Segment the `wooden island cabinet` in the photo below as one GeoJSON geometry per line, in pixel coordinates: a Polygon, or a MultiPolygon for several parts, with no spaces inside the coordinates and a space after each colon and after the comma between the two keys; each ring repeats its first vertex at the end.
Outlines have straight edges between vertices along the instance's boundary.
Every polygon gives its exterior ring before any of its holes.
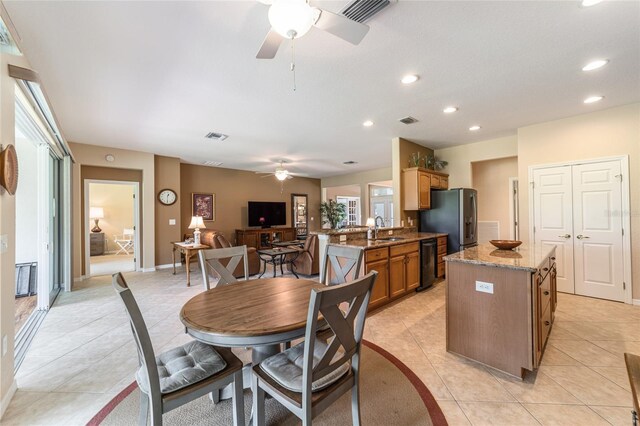
{"type": "Polygon", "coordinates": [[[526,370],[532,371],[540,365],[546,343],[553,324],[557,301],[555,251],[555,246],[522,246],[515,250],[498,250],[488,244],[484,244],[445,257],[447,265],[447,292],[446,296],[447,314],[446,318],[447,350],[477,361],[522,379],[526,370]]]}

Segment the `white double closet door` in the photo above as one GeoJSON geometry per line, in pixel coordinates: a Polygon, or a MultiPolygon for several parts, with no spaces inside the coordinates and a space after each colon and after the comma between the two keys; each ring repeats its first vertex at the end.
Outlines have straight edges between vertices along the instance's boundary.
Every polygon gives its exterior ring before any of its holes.
{"type": "Polygon", "coordinates": [[[624,277],[622,173],[620,160],[533,169],[534,240],[537,245],[556,245],[557,287],[559,291],[623,302],[625,298],[624,277]]]}

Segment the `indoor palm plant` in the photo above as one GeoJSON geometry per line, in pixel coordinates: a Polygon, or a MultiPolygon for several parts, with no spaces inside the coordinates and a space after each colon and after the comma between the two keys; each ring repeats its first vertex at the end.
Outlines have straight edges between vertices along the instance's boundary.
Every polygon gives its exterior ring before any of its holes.
{"type": "Polygon", "coordinates": [[[337,229],[339,225],[344,219],[346,216],[346,207],[343,203],[339,203],[332,199],[327,202],[322,202],[320,206],[320,210],[323,220],[323,224],[330,224],[331,229],[337,229]]]}

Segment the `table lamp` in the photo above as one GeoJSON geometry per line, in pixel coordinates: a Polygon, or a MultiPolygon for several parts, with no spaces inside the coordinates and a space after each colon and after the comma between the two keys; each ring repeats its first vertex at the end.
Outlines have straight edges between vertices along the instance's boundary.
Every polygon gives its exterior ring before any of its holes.
{"type": "Polygon", "coordinates": [[[101,232],[102,231],[100,227],[99,226],[99,219],[105,218],[104,217],[104,212],[102,207],[90,207],[90,218],[94,220],[95,225],[91,230],[92,232],[97,233],[101,232]]]}
{"type": "Polygon", "coordinates": [[[373,239],[374,236],[373,235],[372,227],[375,227],[375,219],[370,217],[369,217],[366,222],[366,226],[368,227],[367,236],[368,239],[373,239]]]}
{"type": "Polygon", "coordinates": [[[195,245],[199,245],[201,244],[200,239],[200,228],[206,228],[204,224],[203,219],[201,216],[193,216],[191,220],[191,222],[188,228],[190,229],[194,229],[194,243],[195,245]]]}

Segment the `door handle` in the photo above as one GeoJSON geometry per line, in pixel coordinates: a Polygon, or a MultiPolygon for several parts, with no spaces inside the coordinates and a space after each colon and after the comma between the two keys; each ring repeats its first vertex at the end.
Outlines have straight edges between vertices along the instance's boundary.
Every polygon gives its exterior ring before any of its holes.
{"type": "Polygon", "coordinates": [[[564,235],[560,235],[557,237],[562,238],[568,239],[572,236],[570,234],[566,234],[564,235]]]}
{"type": "Polygon", "coordinates": [[[590,237],[582,235],[579,235],[575,238],[582,240],[582,239],[586,239],[590,238],[590,237]]]}

